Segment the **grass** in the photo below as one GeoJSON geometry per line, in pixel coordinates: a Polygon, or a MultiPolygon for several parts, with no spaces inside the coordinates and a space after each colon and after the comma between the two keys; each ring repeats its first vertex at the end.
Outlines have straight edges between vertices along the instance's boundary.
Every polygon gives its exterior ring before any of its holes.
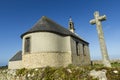
{"type": "MultiPolygon", "coordinates": [[[[16,72],[16,76],[23,76],[28,80],[97,80],[99,79],[94,79],[90,76],[89,75],[90,71],[93,70],[93,69],[98,71],[99,70],[103,70],[103,69],[107,70],[106,77],[107,75],[108,80],[120,80],[120,63],[112,63],[112,68],[107,68],[102,65],[96,64],[92,66],[88,65],[90,66],[75,66],[71,64],[66,67],[49,67],[49,66],[45,68],[32,69],[28,69],[22,68],[24,69],[18,69],[16,72]],[[119,71],[117,73],[113,72],[115,71],[119,71]]],[[[0,69],[4,69],[6,68],[2,68],[0,69]]]]}
{"type": "Polygon", "coordinates": [[[106,73],[108,80],[120,80],[120,64],[118,63],[112,63],[112,68],[109,68],[103,67],[103,65],[96,64],[92,66],[75,66],[71,64],[67,66],[69,67],[58,67],[60,68],[53,67],[39,68],[36,72],[35,69],[29,69],[31,70],[27,69],[23,68],[24,69],[17,70],[17,75],[27,76],[26,77],[28,80],[30,80],[28,79],[37,80],[43,80],[41,79],[46,80],[99,80],[97,79],[93,79],[93,78],[89,76],[89,72],[94,69],[97,70],[103,70],[103,69],[107,70],[107,75],[106,73]],[[117,75],[115,72],[114,74],[114,71],[118,71],[117,75]],[[32,75],[28,77],[27,75],[29,74],[32,75]]]}
{"type": "Polygon", "coordinates": [[[116,62],[112,63],[111,62],[112,67],[116,67],[120,68],[120,63],[116,62]]]}

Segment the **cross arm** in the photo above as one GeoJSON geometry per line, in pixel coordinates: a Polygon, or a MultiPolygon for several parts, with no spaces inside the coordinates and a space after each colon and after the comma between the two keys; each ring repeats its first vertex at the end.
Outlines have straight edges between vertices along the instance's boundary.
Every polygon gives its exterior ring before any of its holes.
{"type": "Polygon", "coordinates": [[[103,21],[106,20],[106,15],[102,15],[104,16],[100,16],[98,19],[99,21],[103,21]]]}
{"type": "Polygon", "coordinates": [[[94,25],[96,22],[95,18],[94,20],[93,18],[91,21],[90,19],[90,24],[94,25]]]}

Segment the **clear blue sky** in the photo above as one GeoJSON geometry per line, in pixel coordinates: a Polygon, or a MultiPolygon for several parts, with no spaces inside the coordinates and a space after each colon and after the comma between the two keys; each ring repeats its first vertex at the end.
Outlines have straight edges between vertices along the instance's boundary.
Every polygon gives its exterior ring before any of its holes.
{"type": "Polygon", "coordinates": [[[93,15],[93,14],[95,11],[99,11],[101,16],[105,14],[107,16],[107,20],[103,22],[102,22],[104,34],[106,42],[109,55],[111,59],[118,58],[120,58],[120,12],[120,0],[0,0],[0,67],[1,65],[5,65],[7,64],[9,59],[19,50],[21,50],[22,42],[20,35],[25,32],[33,26],[43,15],[48,17],[50,18],[59,24],[65,27],[66,28],[68,28],[68,24],[69,16],[72,16],[73,21],[74,21],[76,32],[78,34],[84,39],[90,43],[90,51],[91,59],[101,59],[101,55],[98,38],[97,34],[96,27],[95,25],[91,25],[90,26],[89,21],[94,18],[93,15]]]}

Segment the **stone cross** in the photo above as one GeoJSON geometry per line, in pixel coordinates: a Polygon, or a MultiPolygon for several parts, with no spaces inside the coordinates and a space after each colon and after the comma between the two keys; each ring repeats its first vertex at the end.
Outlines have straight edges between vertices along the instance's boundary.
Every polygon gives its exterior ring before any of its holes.
{"type": "Polygon", "coordinates": [[[102,53],[103,65],[106,67],[111,67],[111,64],[110,63],[108,54],[105,42],[104,37],[104,35],[102,29],[101,21],[102,21],[106,20],[106,16],[105,15],[101,16],[99,16],[99,12],[97,10],[94,14],[94,17],[95,19],[90,20],[90,23],[93,24],[91,25],[96,24],[97,28],[98,35],[100,44],[101,51],[102,53]]]}

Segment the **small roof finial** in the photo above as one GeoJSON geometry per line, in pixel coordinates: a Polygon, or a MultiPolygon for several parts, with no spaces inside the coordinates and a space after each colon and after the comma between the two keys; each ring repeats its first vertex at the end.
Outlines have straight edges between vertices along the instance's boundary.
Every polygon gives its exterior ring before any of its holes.
{"type": "Polygon", "coordinates": [[[70,15],[69,21],[72,22],[72,17],[70,15]]]}

